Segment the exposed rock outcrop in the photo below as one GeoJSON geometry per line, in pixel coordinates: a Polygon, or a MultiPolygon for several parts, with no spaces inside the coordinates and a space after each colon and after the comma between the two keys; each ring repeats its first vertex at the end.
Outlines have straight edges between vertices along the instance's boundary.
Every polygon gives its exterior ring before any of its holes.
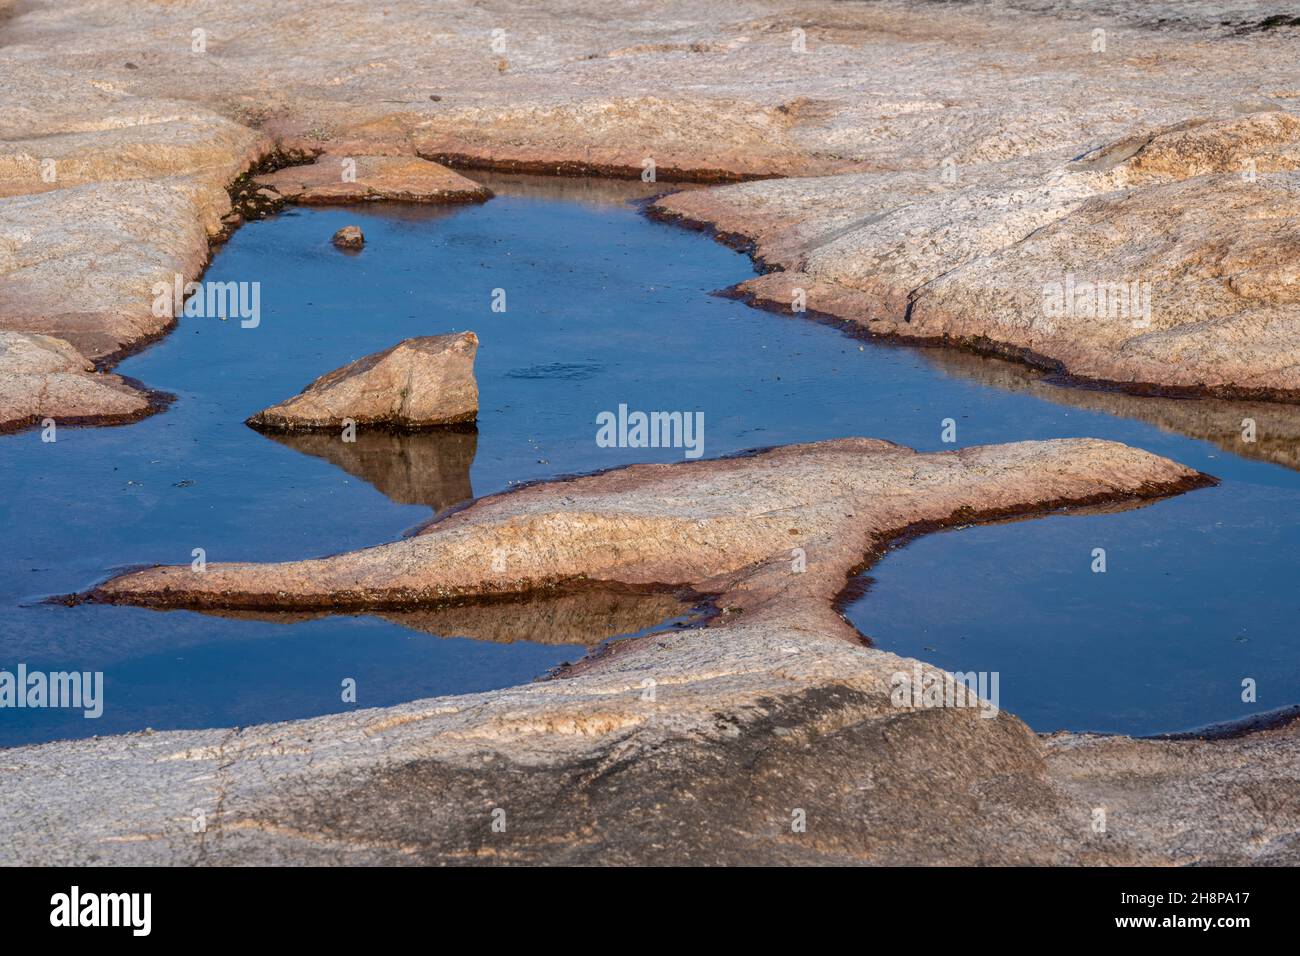
{"type": "Polygon", "coordinates": [[[521,863],[1095,863],[1296,862],[1300,735],[1287,727],[1229,741],[1133,741],[1062,735],[1039,739],[1013,717],[972,708],[920,706],[890,697],[896,674],[927,666],[866,647],[830,604],[849,570],[900,532],[1092,502],[1133,502],[1195,486],[1205,479],[1172,462],[1110,442],[1072,439],[921,454],[884,442],[846,439],[715,461],[632,467],[487,497],[402,542],[318,561],[142,571],[107,582],[100,598],[165,606],[410,606],[438,594],[499,593],[533,585],[551,572],[626,582],[684,578],[713,593],[722,612],[707,627],[623,641],[557,679],[500,691],[241,730],[141,734],[9,750],[0,773],[0,843],[9,861],[77,861],[91,851],[114,862],[521,863]],[[1185,826],[1189,799],[1214,826],[1185,826]],[[1107,809],[1107,832],[1093,831],[1095,808],[1107,809]],[[192,833],[194,808],[205,812],[206,832],[192,833]]]}
{"type": "Polygon", "coordinates": [[[1300,724],[1235,740],[1161,742],[1059,735],[1042,742],[1007,714],[989,721],[966,709],[893,710],[878,684],[895,664],[839,641],[819,642],[802,628],[730,629],[723,638],[706,630],[662,634],[638,653],[610,657],[603,671],[509,690],[250,728],[133,734],[6,750],[0,769],[0,861],[9,864],[305,864],[716,864],[1038,865],[1297,864],[1295,792],[1300,788],[1300,724]],[[1106,833],[1092,830],[1097,808],[1106,810],[1106,833]],[[195,810],[204,812],[205,832],[194,833],[195,810]]]}
{"type": "Polygon", "coordinates": [[[669,197],[658,204],[656,213],[757,240],[756,252],[768,266],[782,269],[742,284],[737,291],[763,305],[835,315],[875,334],[913,341],[959,344],[1065,371],[1079,378],[1119,383],[1136,390],[1205,393],[1252,399],[1300,400],[1300,275],[1294,223],[1300,212],[1300,119],[1288,113],[1264,112],[1229,119],[1183,123],[1111,144],[1074,160],[1011,161],[952,171],[953,181],[909,172],[751,184],[669,197]]]}
{"type": "Polygon", "coordinates": [[[204,49],[179,41],[174,9],[130,0],[112,7],[84,0],[57,16],[39,2],[14,10],[0,30],[0,230],[0,328],[58,334],[98,361],[161,335],[169,324],[149,314],[151,283],[197,276],[213,240],[232,228],[225,184],[269,154],[319,159],[268,175],[281,194],[309,202],[381,198],[483,199],[484,190],[419,157],[501,168],[721,181],[778,175],[820,178],[743,184],[664,204],[664,210],[754,238],[767,261],[807,275],[811,302],[885,334],[954,342],[1062,364],[1079,376],[1268,399],[1295,399],[1295,307],[1285,224],[1294,213],[1296,32],[1266,0],[1239,0],[1228,17],[1201,6],[1116,0],[1082,18],[1071,2],[944,4],[905,0],[851,6],[808,0],[766,9],[674,0],[659,18],[625,17],[588,3],[487,11],[467,0],[449,0],[433,12],[415,0],[395,0],[382,18],[332,18],[317,10],[290,17],[272,0],[191,4],[186,15],[205,24],[204,49]],[[1069,269],[1080,282],[1150,282],[1154,321],[1141,329],[1080,315],[1044,323],[1042,290],[1069,269]],[[356,182],[345,182],[341,162],[356,159],[356,182]],[[988,77],[1016,77],[1012,91],[988,77]]]}
{"type": "Polygon", "coordinates": [[[411,156],[347,156],[326,154],[319,157],[312,165],[288,167],[256,178],[257,182],[276,191],[287,200],[303,204],[347,203],[386,200],[433,203],[460,203],[481,202],[491,198],[491,191],[467,178],[435,163],[411,156]]]}
{"type": "MultiPolygon", "coordinates": [[[[730,605],[755,607],[779,593],[787,613],[821,601],[813,620],[840,620],[828,610],[851,568],[907,529],[951,524],[1066,506],[1162,495],[1198,486],[1209,479],[1172,462],[1110,441],[1068,440],[967,448],[947,453],[923,454],[883,441],[855,439],[779,448],[750,456],[676,465],[641,465],[558,483],[547,483],[481,499],[402,541],[332,557],[268,565],[208,564],[202,574],[185,567],[149,569],[112,579],[93,592],[97,600],[165,607],[272,609],[406,608],[456,597],[523,592],[581,578],[635,585],[689,585],[705,593],[724,593],[730,605]],[[801,549],[807,570],[793,574],[794,549],[801,549]]],[[[848,631],[842,621],[832,631],[848,631]]]]}
{"type": "Polygon", "coordinates": [[[149,413],[160,401],[160,396],[150,396],[114,375],[94,373],[94,366],[66,341],[50,336],[0,331],[0,434],[51,419],[57,424],[118,424],[135,420],[149,413]]]}
{"type": "MultiPolygon", "coordinates": [[[[1081,18],[1070,0],[939,4],[909,0],[853,5],[807,0],[769,7],[671,0],[648,18],[589,2],[489,8],[467,0],[391,0],[383,17],[345,17],[268,0],[189,3],[183,26],[168,4],[82,0],[15,7],[0,28],[0,331],[53,334],[102,363],[167,331],[172,319],[149,308],[155,283],[194,279],[233,222],[227,184],[270,154],[373,158],[346,189],[321,162],[282,176],[264,199],[396,195],[412,157],[502,168],[716,181],[794,175],[666,199],[661,214],[711,226],[783,269],[745,288],[785,308],[802,287],[809,306],[886,335],[969,345],[1120,383],[1294,399],[1297,341],[1294,261],[1296,40],[1265,0],[1238,0],[1226,18],[1209,5],[1115,0],[1081,18]],[[1043,312],[1047,287],[1068,278],[1088,283],[1150,283],[1151,324],[1043,312]],[[206,31],[203,51],[188,40],[196,22],[206,31]]],[[[498,692],[248,729],[145,734],[9,749],[0,767],[0,862],[658,862],[1107,863],[1300,862],[1296,725],[1219,743],[1034,736],[1011,715],[894,706],[889,677],[914,663],[864,647],[830,604],[849,572],[900,531],[1188,489],[1204,479],[1172,463],[1106,442],[1070,441],[923,455],[875,441],[783,449],[744,459],[634,468],[484,499],[412,538],[356,553],[290,564],[147,570],[105,583],[99,600],[206,608],[378,609],[417,616],[428,601],[512,593],[581,577],[637,585],[682,585],[715,595],[722,611],[709,627],[624,642],[559,679],[498,692]],[[1109,808],[1106,835],[1090,827],[1097,806],[1109,808]],[[504,833],[491,828],[493,810],[509,814],[504,833]]],[[[11,375],[35,387],[57,375],[93,380],[84,368],[11,375]]],[[[96,409],[102,395],[76,392],[62,414],[96,409]]]]}
{"type": "Polygon", "coordinates": [[[356,425],[403,431],[474,422],[478,408],[478,391],[472,368],[479,341],[473,331],[407,339],[383,351],[368,355],[318,378],[296,396],[251,416],[246,424],[267,431],[341,429],[348,421],[356,425]]]}

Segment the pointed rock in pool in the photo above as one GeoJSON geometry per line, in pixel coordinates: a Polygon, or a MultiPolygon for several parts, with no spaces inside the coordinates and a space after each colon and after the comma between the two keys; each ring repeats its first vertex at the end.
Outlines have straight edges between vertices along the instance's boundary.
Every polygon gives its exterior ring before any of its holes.
{"type": "Polygon", "coordinates": [[[468,332],[407,339],[388,349],[364,357],[317,379],[298,395],[262,411],[248,419],[246,424],[262,430],[277,431],[342,428],[348,419],[360,426],[375,426],[401,431],[474,422],[478,410],[478,391],[472,368],[479,340],[474,333],[468,332]]]}
{"type": "Polygon", "coordinates": [[[352,250],[359,249],[364,246],[364,236],[360,227],[353,225],[344,227],[336,232],[331,240],[337,248],[352,250]]]}

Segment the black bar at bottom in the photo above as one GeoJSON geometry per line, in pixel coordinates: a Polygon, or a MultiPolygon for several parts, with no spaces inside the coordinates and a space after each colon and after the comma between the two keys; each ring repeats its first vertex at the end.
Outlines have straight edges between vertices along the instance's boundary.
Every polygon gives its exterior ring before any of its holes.
{"type": "Polygon", "coordinates": [[[757,869],[664,871],[493,869],[107,869],[39,868],[3,871],[5,931],[20,940],[30,933],[176,941],[284,940],[298,946],[317,940],[334,947],[349,940],[373,942],[397,932],[456,932],[462,946],[483,932],[485,942],[498,946],[503,933],[534,937],[554,932],[557,922],[586,924],[585,932],[606,925],[618,940],[629,933],[651,939],[686,921],[704,920],[713,935],[733,936],[783,922],[789,930],[840,927],[878,942],[880,936],[949,938],[1005,941],[1137,936],[1184,940],[1193,934],[1228,941],[1257,929],[1284,931],[1294,918],[1294,872],[1288,869],[1145,868],[1123,869],[868,869],[817,871],[757,869]]]}

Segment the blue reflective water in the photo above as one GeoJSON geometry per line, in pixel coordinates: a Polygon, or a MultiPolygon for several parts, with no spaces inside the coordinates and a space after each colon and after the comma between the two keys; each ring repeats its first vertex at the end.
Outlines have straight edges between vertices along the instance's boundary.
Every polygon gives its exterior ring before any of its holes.
{"type": "MultiPolygon", "coordinates": [[[[848,615],[879,646],[955,669],[1000,671],[1001,703],[1036,727],[1152,732],[1229,719],[1300,700],[1300,654],[1295,635],[1300,473],[1234,451],[1295,460],[1300,410],[1272,408],[1259,445],[1242,446],[1234,432],[1203,422],[1202,407],[1239,421],[1237,406],[1137,400],[1054,388],[1002,364],[861,342],[813,322],[768,314],[708,293],[752,275],[749,261],[697,234],[649,221],[604,194],[558,197],[527,189],[478,206],[297,210],[243,227],[215,257],[206,279],[261,282],[262,320],[254,330],[214,319],[184,319],[172,335],[117,369],[178,397],[165,413],[121,429],[62,429],[53,445],[34,432],[0,437],[0,668],[103,670],[107,701],[102,719],[49,710],[0,710],[0,745],[136,729],[245,724],[508,685],[536,677],[606,633],[560,645],[433,635],[468,631],[444,621],[420,628],[374,616],[319,617],[286,623],[104,606],[67,607],[36,603],[40,596],[80,590],[124,564],[186,562],[199,546],[211,561],[292,559],[391,540],[446,504],[519,482],[640,461],[681,459],[682,450],[598,448],[595,415],[618,409],[704,411],[706,457],[774,444],[863,434],[939,450],[941,419],[956,419],[959,445],[1063,436],[1102,436],[1138,445],[1221,477],[1224,484],[1135,511],[967,529],[923,538],[869,571],[876,581],[848,615]],[[481,413],[476,437],[375,438],[350,452],[262,436],[241,424],[250,413],[292,394],[321,373],[407,337],[468,329],[478,333],[481,413]],[[368,244],[358,255],[333,249],[330,235],[350,222],[362,225],[368,244]],[[1107,549],[1107,573],[1089,571],[1095,547],[1107,549]],[[340,700],[344,678],[357,680],[357,704],[340,700]],[[1258,681],[1258,702],[1240,700],[1244,678],[1258,681]],[[504,289],[507,311],[492,312],[493,290],[504,289]]],[[[647,608],[610,615],[634,631],[647,608]]]]}

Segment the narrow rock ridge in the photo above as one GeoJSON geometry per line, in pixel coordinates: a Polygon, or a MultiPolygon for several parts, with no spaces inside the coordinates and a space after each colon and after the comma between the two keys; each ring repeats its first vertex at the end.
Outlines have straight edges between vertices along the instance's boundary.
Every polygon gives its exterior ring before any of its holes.
{"type": "Polygon", "coordinates": [[[743,457],[669,465],[637,465],[591,476],[544,483],[479,500],[401,541],[329,557],[274,564],[208,564],[202,573],[184,567],[160,567],[117,577],[94,589],[93,600],[163,607],[317,610],[416,607],[454,597],[519,593],[577,579],[637,585],[687,585],[737,607],[757,608],[778,596],[789,610],[809,600],[828,605],[853,567],[902,532],[1071,506],[1156,497],[1196,487],[1212,479],[1158,457],[1111,442],[1079,439],[975,447],[929,455],[877,440],[847,439],[778,448],[743,457]]]}

